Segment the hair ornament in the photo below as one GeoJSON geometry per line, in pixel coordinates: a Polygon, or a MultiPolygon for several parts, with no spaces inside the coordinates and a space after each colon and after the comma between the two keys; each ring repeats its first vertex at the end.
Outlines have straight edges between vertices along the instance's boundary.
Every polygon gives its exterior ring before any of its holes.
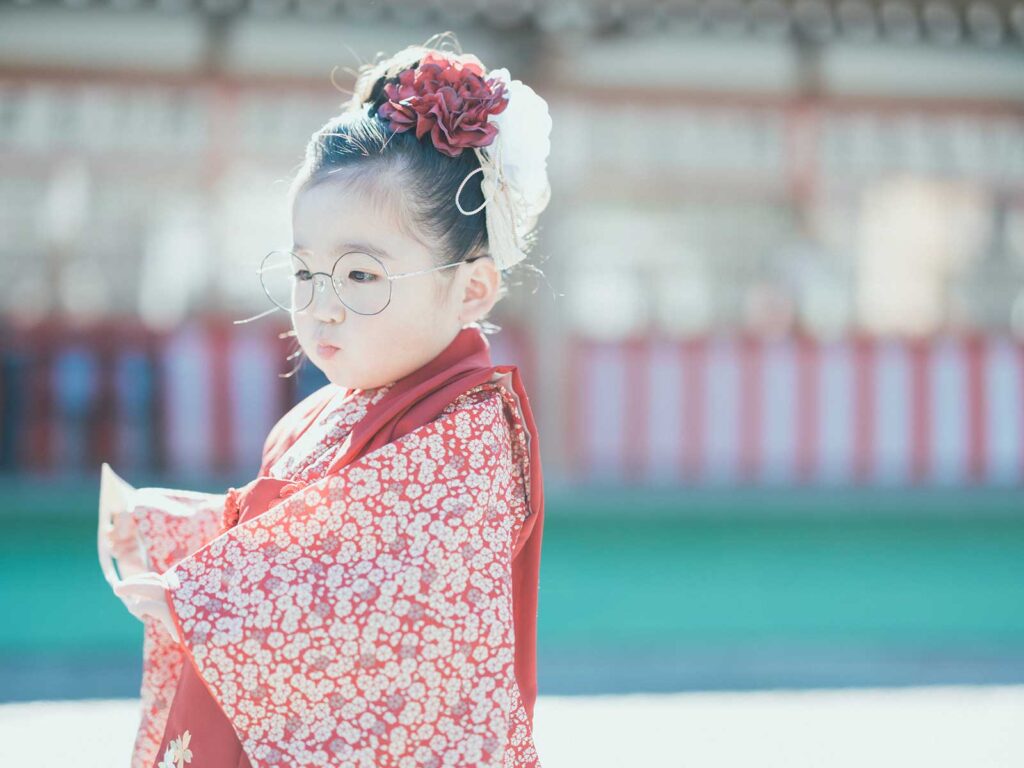
{"type": "Polygon", "coordinates": [[[490,115],[499,114],[508,106],[505,83],[499,80],[484,78],[484,68],[474,56],[451,57],[431,51],[415,67],[401,71],[393,81],[384,83],[383,94],[386,98],[378,107],[379,116],[390,121],[391,130],[398,132],[414,130],[417,140],[429,132],[432,143],[440,152],[456,158],[467,148],[487,146],[492,143],[499,129],[487,119],[490,115]]]}
{"type": "Polygon", "coordinates": [[[486,206],[486,222],[490,252],[500,270],[504,270],[525,258],[539,214],[547,207],[551,194],[546,165],[550,149],[551,119],[546,101],[521,81],[512,79],[506,68],[486,71],[478,57],[410,46],[374,84],[368,78],[358,84],[354,99],[369,105],[369,115],[379,113],[395,132],[414,131],[417,138],[429,135],[434,147],[452,158],[469,149],[475,153],[481,166],[466,176],[456,195],[456,206],[463,215],[474,215],[486,206]],[[471,211],[462,207],[459,196],[468,178],[480,171],[484,205],[471,211]]]}

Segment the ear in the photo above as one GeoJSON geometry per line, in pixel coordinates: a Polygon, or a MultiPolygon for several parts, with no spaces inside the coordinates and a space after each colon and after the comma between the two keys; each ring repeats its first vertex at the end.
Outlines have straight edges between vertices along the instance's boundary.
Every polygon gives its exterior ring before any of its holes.
{"type": "Polygon", "coordinates": [[[459,321],[463,325],[473,322],[485,316],[498,300],[501,284],[501,275],[492,258],[488,256],[469,263],[464,276],[460,276],[459,281],[461,288],[461,303],[459,307],[459,321]]]}

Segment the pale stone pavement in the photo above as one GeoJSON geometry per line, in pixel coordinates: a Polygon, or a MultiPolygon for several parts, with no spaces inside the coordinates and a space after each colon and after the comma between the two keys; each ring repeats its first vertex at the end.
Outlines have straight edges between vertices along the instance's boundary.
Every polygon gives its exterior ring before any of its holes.
{"type": "MultiPolygon", "coordinates": [[[[1024,765],[1024,686],[931,686],[914,688],[799,690],[618,695],[598,697],[540,697],[535,708],[536,741],[544,768],[937,768],[1019,768],[1024,765]]],[[[126,699],[35,703],[0,704],[0,765],[22,768],[126,768],[138,716],[138,701],[126,699]]]]}

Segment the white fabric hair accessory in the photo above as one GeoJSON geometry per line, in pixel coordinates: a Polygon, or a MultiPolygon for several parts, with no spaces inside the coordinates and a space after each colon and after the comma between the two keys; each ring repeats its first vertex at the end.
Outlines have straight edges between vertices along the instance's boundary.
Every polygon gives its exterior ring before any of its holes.
{"type": "Polygon", "coordinates": [[[488,236],[491,253],[498,267],[503,270],[526,258],[526,251],[532,243],[532,234],[538,218],[550,201],[551,191],[547,170],[552,122],[546,101],[521,81],[512,79],[507,69],[490,70],[487,77],[501,80],[506,86],[509,100],[506,109],[487,118],[499,128],[492,145],[474,149],[480,162],[483,176],[481,186],[485,200],[488,236]]]}
{"type": "Polygon", "coordinates": [[[469,148],[475,152],[480,165],[465,177],[456,192],[455,203],[462,215],[473,215],[486,207],[486,223],[490,253],[499,269],[505,270],[525,258],[534,241],[536,221],[552,196],[547,173],[552,123],[546,101],[520,80],[512,79],[506,68],[487,71],[476,56],[411,46],[384,63],[366,68],[357,82],[352,103],[388,120],[393,131],[415,131],[417,138],[429,136],[437,150],[454,158],[469,148]],[[471,211],[463,207],[459,197],[467,181],[478,172],[482,174],[481,185],[484,203],[471,211]]]}

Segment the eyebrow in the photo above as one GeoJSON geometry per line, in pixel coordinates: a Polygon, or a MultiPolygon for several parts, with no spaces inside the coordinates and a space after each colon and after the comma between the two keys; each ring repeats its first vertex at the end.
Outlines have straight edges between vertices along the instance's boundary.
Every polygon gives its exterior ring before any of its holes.
{"type": "MultiPolygon", "coordinates": [[[[331,251],[332,255],[338,256],[350,251],[360,251],[376,255],[389,260],[394,260],[393,256],[385,250],[365,242],[354,241],[335,244],[331,251]]],[[[310,250],[294,242],[291,249],[294,251],[305,251],[310,250]]]]}

